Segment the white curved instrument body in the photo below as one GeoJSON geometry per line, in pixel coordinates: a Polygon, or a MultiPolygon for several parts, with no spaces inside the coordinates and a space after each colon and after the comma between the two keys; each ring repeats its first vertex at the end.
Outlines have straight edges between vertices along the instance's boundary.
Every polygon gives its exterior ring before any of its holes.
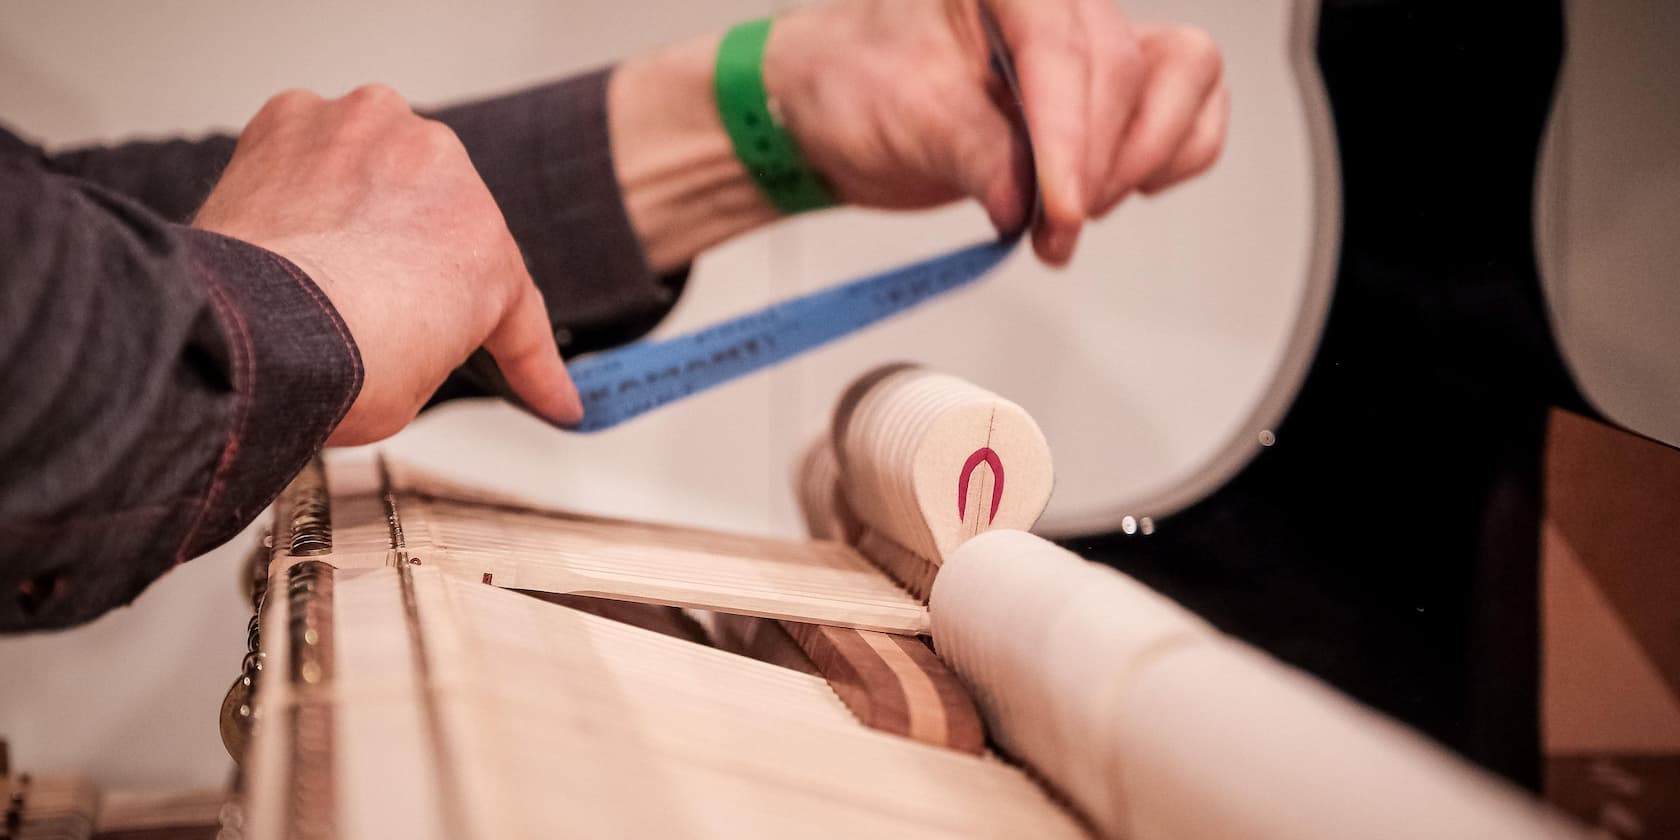
{"type": "MultiPolygon", "coordinates": [[[[1134,199],[1085,232],[1075,262],[1062,273],[1046,268],[1024,253],[974,289],[910,314],[773,373],[773,421],[781,427],[814,428],[845,381],[883,360],[906,359],[961,377],[1018,402],[1039,421],[1053,451],[1066,454],[1057,465],[1057,489],[1040,527],[1058,533],[1114,529],[1126,514],[1159,515],[1195,500],[1236,472],[1259,448],[1256,437],[1286,409],[1312,357],[1332,281],[1339,203],[1335,190],[1331,128],[1311,54],[1317,3],[1152,2],[1127,4],[1136,18],[1184,20],[1209,29],[1224,49],[1233,110],[1225,156],[1205,178],[1153,199],[1134,199]]],[[[977,211],[960,207],[911,224],[898,215],[853,213],[802,220],[772,235],[771,252],[777,296],[789,295],[972,239],[985,225],[977,211]]]]}
{"type": "MultiPolygon", "coordinates": [[[[1008,396],[1038,420],[1054,451],[1078,455],[1059,464],[1056,490],[1040,530],[1061,533],[1114,529],[1126,514],[1159,516],[1193,501],[1228,479],[1260,449],[1259,436],[1287,409],[1313,355],[1330,292],[1339,212],[1330,124],[1311,52],[1317,3],[1306,0],[1243,3],[1146,1],[1127,5],[1139,19],[1179,19],[1207,28],[1222,44],[1233,106],[1227,151],[1212,173],[1160,197],[1132,200],[1085,232],[1078,257],[1064,272],[1047,269],[1023,252],[982,283],[781,367],[679,403],[599,436],[562,436],[499,408],[451,406],[396,441],[395,456],[436,469],[496,474],[528,495],[575,509],[761,532],[797,534],[802,523],[783,481],[848,381],[888,360],[918,362],[1008,396]],[[457,454],[470,441],[471,466],[457,454]]],[[[699,260],[685,297],[658,333],[675,335],[753,308],[984,238],[990,231],[980,211],[967,206],[913,216],[840,210],[797,219],[723,246],[699,260]]]]}
{"type": "Polygon", "coordinates": [[[1557,340],[1573,376],[1586,397],[1612,421],[1638,433],[1680,446],[1680,203],[1680,108],[1675,105],[1674,79],[1680,78],[1680,6],[1658,0],[1565,0],[1567,47],[1541,160],[1536,193],[1537,254],[1557,340]]]}

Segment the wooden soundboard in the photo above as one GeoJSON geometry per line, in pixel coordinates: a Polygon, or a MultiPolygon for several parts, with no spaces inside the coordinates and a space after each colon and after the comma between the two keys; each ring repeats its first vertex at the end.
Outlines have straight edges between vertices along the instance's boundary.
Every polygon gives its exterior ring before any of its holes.
{"type": "MultiPolygon", "coordinates": [[[[1082,836],[1079,821],[1021,769],[988,754],[979,714],[962,683],[928,647],[926,591],[942,552],[994,524],[1030,526],[1049,496],[1048,448],[1024,411],[966,382],[895,367],[859,383],[835,426],[854,437],[813,448],[842,454],[868,483],[871,544],[893,552],[886,564],[840,539],[783,540],[577,515],[470,487],[384,460],[314,464],[282,495],[263,567],[248,667],[227,702],[224,735],[249,774],[247,831],[253,837],[404,837],[813,835],[828,836],[1082,836]]],[[[807,484],[838,481],[836,473],[815,473],[807,484]]]]}
{"type": "Polygon", "coordinates": [[[245,772],[239,831],[246,838],[697,837],[1101,837],[1127,840],[1580,837],[1525,796],[1307,677],[1242,645],[1136,581],[1026,533],[1048,500],[1052,473],[1045,439],[1020,407],[965,382],[914,368],[888,367],[861,378],[840,401],[830,432],[806,451],[795,487],[813,540],[776,540],[570,514],[461,485],[383,460],[312,465],[279,500],[272,536],[254,564],[253,617],[245,670],[224,704],[224,737],[245,772]]]}

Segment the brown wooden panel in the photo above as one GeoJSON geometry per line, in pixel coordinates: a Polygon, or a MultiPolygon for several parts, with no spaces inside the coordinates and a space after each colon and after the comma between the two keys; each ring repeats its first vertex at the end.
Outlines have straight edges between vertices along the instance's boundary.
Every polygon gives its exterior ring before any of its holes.
{"type": "Polygon", "coordinates": [[[867,726],[927,743],[977,755],[984,750],[984,727],[964,685],[920,639],[875,632],[783,621],[785,629],[856,717],[867,726]]]}
{"type": "Polygon", "coordinates": [[[711,643],[716,648],[814,676],[821,676],[803,651],[777,620],[723,613],[699,612],[711,643]]]}
{"type": "Polygon", "coordinates": [[[1560,410],[1552,415],[1546,467],[1546,516],[1576,554],[1672,691],[1680,695],[1680,562],[1680,450],[1560,410]]]}
{"type": "MultiPolygon", "coordinates": [[[[577,595],[517,590],[534,598],[688,641],[703,644],[709,644],[706,630],[676,607],[597,598],[577,595]]],[[[484,583],[493,584],[488,574],[484,583]]]]}
{"type": "Polygon", "coordinates": [[[1655,755],[1618,753],[1588,754],[1583,753],[1552,756],[1546,762],[1545,797],[1556,807],[1601,831],[1603,837],[1654,840],[1658,838],[1680,838],[1680,755],[1655,755]]]}

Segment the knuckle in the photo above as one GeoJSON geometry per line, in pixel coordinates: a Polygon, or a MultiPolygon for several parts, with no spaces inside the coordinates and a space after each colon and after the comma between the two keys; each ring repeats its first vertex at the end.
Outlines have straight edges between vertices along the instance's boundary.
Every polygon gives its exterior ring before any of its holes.
{"type": "Polygon", "coordinates": [[[464,151],[464,147],[456,133],[447,125],[436,120],[421,118],[417,118],[416,134],[430,150],[442,154],[452,154],[458,151],[464,151]]]}
{"type": "Polygon", "coordinates": [[[367,83],[358,86],[345,95],[347,100],[374,103],[397,101],[402,101],[401,95],[388,85],[381,83],[367,83]]]}
{"type": "Polygon", "coordinates": [[[299,88],[295,88],[282,91],[276,94],[269,99],[265,107],[279,109],[306,106],[320,101],[320,97],[310,91],[299,88]]]}
{"type": "Polygon", "coordinates": [[[1036,15],[1029,26],[1025,50],[1044,56],[1060,56],[1064,59],[1083,54],[1086,47],[1085,33],[1076,23],[1073,15],[1036,15]]]}
{"type": "Polygon", "coordinates": [[[343,97],[343,102],[354,109],[374,113],[395,110],[409,110],[405,99],[391,87],[378,83],[371,83],[356,87],[343,97]]]}
{"type": "Polygon", "coordinates": [[[268,99],[253,118],[253,123],[285,119],[307,110],[321,101],[320,97],[309,91],[301,89],[289,89],[276,94],[268,99]]]}
{"type": "Polygon", "coordinates": [[[1128,144],[1111,174],[1111,189],[1122,191],[1132,189],[1150,178],[1169,164],[1174,156],[1174,151],[1166,140],[1157,136],[1143,136],[1128,144]]]}
{"type": "Polygon", "coordinates": [[[1213,36],[1205,30],[1195,27],[1179,27],[1174,30],[1173,38],[1175,51],[1185,59],[1214,76],[1222,72],[1223,66],[1222,52],[1213,36]]]}
{"type": "Polygon", "coordinates": [[[1105,76],[1104,82],[1112,89],[1119,91],[1129,91],[1133,96],[1144,84],[1147,77],[1147,64],[1140,48],[1134,43],[1117,46],[1108,51],[1100,65],[1099,72],[1105,76]]]}
{"type": "Polygon", "coordinates": [[[1103,46],[1105,63],[1111,71],[1139,76],[1146,65],[1146,58],[1142,44],[1136,36],[1128,30],[1117,30],[1112,33],[1103,46]]]}

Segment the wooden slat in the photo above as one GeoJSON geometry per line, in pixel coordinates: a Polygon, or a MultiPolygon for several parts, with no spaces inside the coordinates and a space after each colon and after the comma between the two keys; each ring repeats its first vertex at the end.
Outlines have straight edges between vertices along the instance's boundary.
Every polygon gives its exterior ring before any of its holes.
{"type": "Polygon", "coordinates": [[[920,639],[836,627],[786,622],[779,622],[848,707],[865,726],[925,743],[973,754],[984,752],[984,732],[979,715],[960,680],[940,662],[920,639]]]}
{"type": "MultiPolygon", "coordinates": [[[[333,684],[342,840],[390,836],[436,836],[435,814],[441,808],[458,808],[459,837],[807,836],[812,837],[1079,837],[1082,830],[1022,773],[993,759],[935,748],[861,727],[822,679],[448,575],[423,566],[339,575],[334,596],[338,655],[333,684]],[[436,707],[436,728],[423,724],[420,706],[436,707]],[[433,783],[416,767],[447,775],[448,783],[433,783]],[[401,621],[407,600],[414,621],[401,621]]],[[[283,780],[253,777],[254,790],[284,784],[283,780]]],[[[251,825],[274,825],[255,813],[251,825]]]]}
{"type": "Polygon", "coordinates": [[[452,485],[392,463],[388,497],[368,475],[378,467],[360,463],[331,471],[333,552],[328,559],[340,568],[373,568],[401,561],[441,569],[462,579],[514,589],[585,596],[845,626],[911,635],[927,631],[926,607],[855,550],[835,542],[784,540],[737,535],[704,529],[585,516],[528,505],[452,485]],[[394,504],[401,529],[401,547],[392,544],[388,507],[394,504]]]}

